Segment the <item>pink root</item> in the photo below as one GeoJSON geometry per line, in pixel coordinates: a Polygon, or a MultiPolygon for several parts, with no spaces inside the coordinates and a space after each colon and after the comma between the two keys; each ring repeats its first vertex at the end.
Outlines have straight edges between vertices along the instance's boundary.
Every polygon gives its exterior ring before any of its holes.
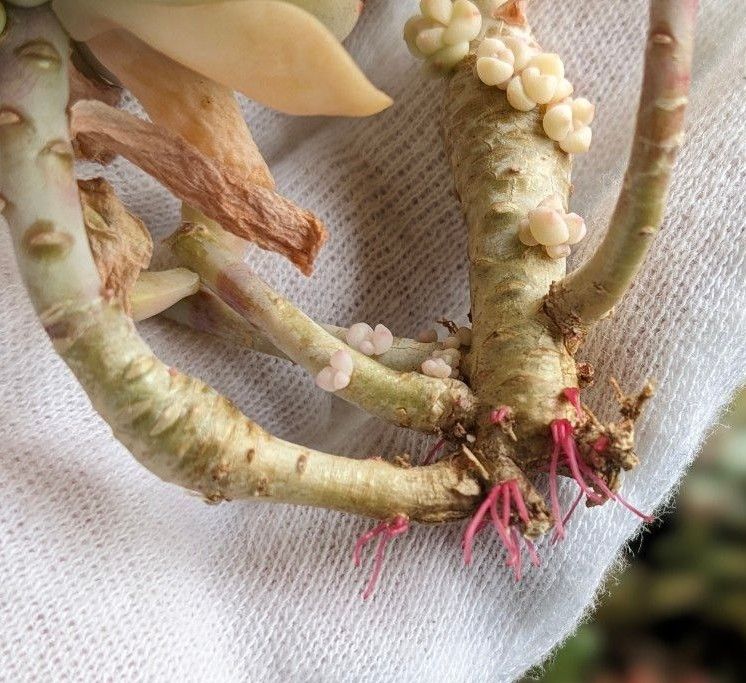
{"type": "Polygon", "coordinates": [[[654,521],[654,517],[640,511],[619,494],[610,490],[604,480],[588,468],[587,474],[603,494],[609,499],[615,500],[621,504],[644,521],[649,524],[654,521]]]}
{"type": "MultiPolygon", "coordinates": [[[[564,531],[567,525],[573,514],[575,510],[583,498],[584,494],[582,490],[580,490],[573,503],[568,511],[562,520],[562,526],[564,531]]],[[[560,536],[556,529],[552,539],[552,545],[565,536],[560,536]]]]}
{"type": "Polygon", "coordinates": [[[433,463],[437,455],[446,443],[445,439],[441,438],[428,450],[422,462],[423,465],[428,465],[433,463]]]}
{"type": "MultiPolygon", "coordinates": [[[[517,514],[518,519],[525,524],[530,520],[529,513],[516,479],[493,486],[466,527],[462,543],[465,565],[472,563],[474,538],[488,524],[487,517],[488,512],[494,529],[506,549],[508,557],[505,565],[512,568],[517,581],[522,578],[521,535],[516,525],[512,523],[513,511],[517,514]]],[[[535,547],[528,539],[524,539],[532,564],[538,566],[539,560],[535,547]]]]}
{"type": "MultiPolygon", "coordinates": [[[[565,526],[583,497],[599,505],[609,499],[617,501],[646,522],[654,521],[652,517],[641,512],[617,493],[612,492],[603,479],[586,464],[579,452],[571,423],[567,420],[559,419],[552,422],[550,426],[553,444],[553,448],[549,466],[551,511],[555,521],[555,531],[552,542],[556,542],[565,537],[565,526]],[[566,515],[562,517],[558,496],[558,481],[557,472],[560,465],[567,466],[580,489],[580,493],[566,515]],[[597,492],[587,483],[586,478],[590,479],[597,492]]],[[[607,437],[603,436],[598,438],[592,447],[596,452],[601,453],[608,448],[609,442],[607,437]]]]}
{"type": "Polygon", "coordinates": [[[570,402],[576,410],[578,417],[582,417],[583,411],[580,399],[580,392],[579,388],[575,387],[570,387],[564,389],[562,393],[568,402],[570,402]]]}
{"type": "Polygon", "coordinates": [[[511,408],[508,406],[501,406],[500,408],[494,409],[490,412],[490,422],[495,425],[503,424],[510,416],[512,412],[511,408]]]}
{"type": "Polygon", "coordinates": [[[555,534],[559,540],[565,538],[565,531],[558,493],[558,469],[561,445],[564,438],[566,421],[553,421],[550,426],[552,435],[553,445],[549,469],[549,482],[551,510],[555,525],[555,534]]]}
{"type": "Polygon", "coordinates": [[[353,550],[353,562],[357,568],[361,565],[362,550],[366,544],[375,538],[379,538],[373,561],[373,570],[369,580],[362,594],[363,599],[367,600],[373,593],[383,568],[386,547],[391,540],[409,530],[409,519],[404,515],[396,515],[393,519],[382,522],[361,536],[356,543],[353,550]]]}

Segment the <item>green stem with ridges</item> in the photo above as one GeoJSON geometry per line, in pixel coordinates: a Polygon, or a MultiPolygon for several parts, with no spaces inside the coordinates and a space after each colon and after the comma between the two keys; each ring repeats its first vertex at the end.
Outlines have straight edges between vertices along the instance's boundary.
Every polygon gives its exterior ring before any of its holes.
{"type": "MultiPolygon", "coordinates": [[[[182,300],[163,311],[160,316],[200,332],[207,333],[243,347],[283,359],[288,359],[288,355],[281,351],[265,337],[262,333],[210,291],[203,288],[197,293],[182,300]]],[[[419,342],[408,338],[394,337],[391,349],[383,354],[375,356],[375,360],[385,366],[399,372],[418,372],[423,362],[431,356],[434,351],[445,349],[442,342],[419,342]]],[[[347,328],[319,323],[326,332],[342,342],[346,342],[347,328]]]]}
{"type": "Polygon", "coordinates": [[[650,18],[643,83],[631,156],[617,203],[604,239],[590,260],[556,285],[547,300],[547,310],[568,337],[582,337],[585,329],[608,313],[622,298],[638,273],[663,220],[667,195],[675,159],[683,139],[684,117],[691,77],[694,27],[699,0],[653,0],[650,4],[650,18]]]}
{"type": "Polygon", "coordinates": [[[198,273],[203,283],[251,324],[262,332],[273,345],[314,375],[322,370],[336,351],[346,349],[353,357],[354,369],[349,386],[336,394],[381,418],[399,425],[426,432],[445,431],[452,429],[458,424],[470,425],[476,405],[473,394],[462,382],[450,379],[440,380],[414,372],[397,372],[353,349],[323,328],[274,291],[255,274],[244,261],[245,242],[214,225],[187,223],[169,239],[169,245],[182,265],[198,273]]]}
{"type": "MultiPolygon", "coordinates": [[[[550,421],[569,414],[567,404],[560,397],[563,388],[577,385],[576,368],[553,324],[540,308],[552,282],[565,274],[565,259],[551,260],[540,247],[525,247],[517,238],[518,223],[545,198],[557,194],[567,203],[570,180],[570,158],[543,134],[539,109],[524,113],[511,108],[503,91],[483,85],[474,73],[474,59],[471,55],[456,68],[447,85],[445,108],[446,141],[457,191],[467,219],[471,286],[472,346],[470,352],[470,383],[480,402],[477,424],[477,448],[489,462],[507,450],[524,469],[534,462],[547,462],[550,421]],[[517,444],[507,443],[503,432],[489,422],[490,411],[505,404],[514,410],[517,444]]],[[[511,27],[486,18],[485,34],[498,35],[513,32],[529,35],[526,28],[511,27]]]]}
{"type": "Polygon", "coordinates": [[[403,468],[378,460],[359,461],[310,450],[273,437],[242,415],[232,403],[203,383],[162,364],[137,334],[133,323],[117,303],[101,298],[99,277],[87,241],[74,174],[65,111],[67,103],[67,39],[48,7],[26,10],[9,7],[9,23],[0,45],[0,156],[3,160],[1,187],[19,266],[35,307],[50,338],[116,436],[140,462],[163,479],[203,493],[209,500],[244,498],[315,505],[381,518],[404,514],[414,521],[437,522],[466,516],[481,497],[481,487],[462,459],[420,468],[403,468]]]}

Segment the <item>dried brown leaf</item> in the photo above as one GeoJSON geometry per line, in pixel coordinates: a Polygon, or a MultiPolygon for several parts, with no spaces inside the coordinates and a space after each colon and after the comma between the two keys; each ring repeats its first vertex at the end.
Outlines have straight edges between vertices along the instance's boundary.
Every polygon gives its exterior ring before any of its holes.
{"type": "Polygon", "coordinates": [[[142,269],[148,268],[154,247],[151,235],[141,220],[127,211],[117,196],[112,186],[101,177],[88,180],[79,180],[78,183],[88,239],[104,288],[112,293],[122,304],[130,312],[129,294],[142,269]]]}
{"type": "Polygon", "coordinates": [[[234,95],[230,89],[197,73],[153,49],[133,35],[121,30],[113,30],[92,39],[87,45],[100,62],[118,77],[121,82],[140,102],[153,122],[182,136],[208,157],[250,181],[274,190],[274,180],[250,133],[234,95]]]}
{"type": "Polygon", "coordinates": [[[284,255],[305,274],[311,274],[314,260],[327,236],[324,226],[313,214],[298,207],[274,191],[257,185],[208,157],[180,136],[134,116],[95,101],[80,101],[71,108],[71,129],[78,143],[78,149],[89,158],[98,159],[110,152],[120,154],[150,174],[186,203],[195,207],[229,231],[266,249],[284,255]]]}

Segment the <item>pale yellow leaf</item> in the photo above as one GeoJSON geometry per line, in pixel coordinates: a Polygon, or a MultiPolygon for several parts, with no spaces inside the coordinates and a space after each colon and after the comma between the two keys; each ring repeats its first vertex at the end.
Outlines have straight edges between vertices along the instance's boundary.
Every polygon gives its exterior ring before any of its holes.
{"type": "Polygon", "coordinates": [[[67,29],[76,40],[87,40],[108,29],[119,26],[131,32],[159,51],[190,68],[228,87],[235,89],[264,104],[290,114],[366,116],[379,112],[391,104],[390,98],[371,84],[349,55],[325,26],[309,13],[289,3],[276,0],[259,0],[191,5],[167,5],[119,0],[54,0],[53,7],[67,29]]]}

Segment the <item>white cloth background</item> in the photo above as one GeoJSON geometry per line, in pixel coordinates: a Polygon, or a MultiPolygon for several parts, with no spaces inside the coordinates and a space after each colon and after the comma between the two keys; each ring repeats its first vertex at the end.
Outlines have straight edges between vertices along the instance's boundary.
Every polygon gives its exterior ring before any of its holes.
{"type": "MultiPolygon", "coordinates": [[[[62,362],[54,355],[25,298],[5,230],[0,240],[0,680],[237,681],[511,681],[542,659],[577,625],[620,550],[637,528],[637,520],[617,505],[577,512],[565,543],[539,546],[545,563],[516,586],[496,541],[479,538],[474,566],[463,568],[459,546],[461,527],[415,528],[392,544],[379,590],[367,604],[359,596],[370,569],[354,571],[349,555],[354,541],[370,522],[326,511],[243,503],[209,506],[145,472],[111,436],[62,362]]],[[[324,218],[332,233],[312,280],[305,279],[279,258],[257,251],[251,258],[270,281],[319,320],[337,323],[385,321],[396,333],[412,335],[443,314],[463,321],[468,305],[465,234],[438,130],[442,83],[424,79],[399,38],[402,24],[417,3],[372,0],[348,46],[372,79],[395,97],[396,105],[376,118],[356,121],[291,119],[249,106],[246,111],[282,191],[324,218]]],[[[581,355],[596,364],[599,379],[614,374],[632,389],[649,376],[661,387],[639,430],[640,468],[624,478],[624,493],[645,511],[659,508],[668,498],[718,413],[745,375],[746,79],[746,7],[742,0],[704,1],[686,146],[676,172],[668,218],[640,279],[614,318],[600,325],[581,355]]],[[[588,218],[591,235],[571,259],[579,263],[598,243],[618,188],[633,125],[647,2],[615,0],[538,0],[531,10],[543,46],[562,54],[578,92],[599,103],[592,151],[576,161],[574,209],[588,218]]],[[[249,415],[280,436],[346,454],[421,452],[428,441],[380,424],[334,402],[296,368],[198,336],[168,323],[149,322],[141,330],[162,358],[205,379],[238,403],[249,415]]],[[[177,203],[160,187],[122,161],[109,169],[127,203],[163,236],[177,221],[177,203]]],[[[613,410],[610,392],[602,384],[592,391],[591,404],[610,416],[613,410]]],[[[566,503],[575,493],[570,483],[562,491],[566,503]]]]}

